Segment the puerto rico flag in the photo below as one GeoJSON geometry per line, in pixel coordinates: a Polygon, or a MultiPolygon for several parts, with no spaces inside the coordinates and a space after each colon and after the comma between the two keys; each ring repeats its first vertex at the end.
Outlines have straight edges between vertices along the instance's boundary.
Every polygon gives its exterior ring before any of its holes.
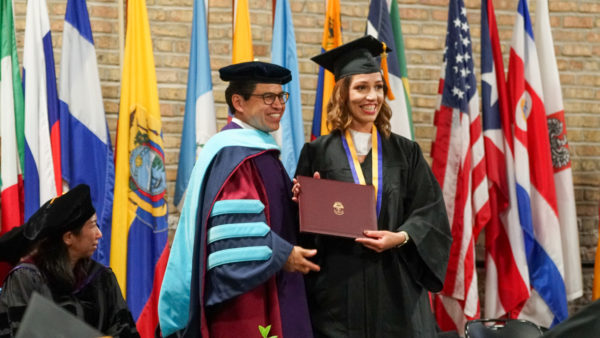
{"type": "Polygon", "coordinates": [[[532,28],[526,1],[520,0],[514,28],[510,52],[508,82],[509,106],[512,125],[514,129],[513,142],[513,151],[515,163],[516,192],[520,222],[523,233],[525,254],[527,259],[531,289],[531,295],[518,317],[530,320],[542,326],[549,327],[567,318],[567,300],[564,280],[563,257],[557,202],[549,140],[547,123],[542,94],[542,83],[532,28]]]}
{"type": "Polygon", "coordinates": [[[508,317],[515,319],[525,302],[529,297],[529,277],[523,242],[523,233],[519,224],[518,206],[516,197],[512,134],[509,122],[508,97],[501,49],[492,1],[482,0],[481,23],[482,113],[491,213],[491,217],[485,232],[486,262],[485,317],[490,318],[508,317]]]}

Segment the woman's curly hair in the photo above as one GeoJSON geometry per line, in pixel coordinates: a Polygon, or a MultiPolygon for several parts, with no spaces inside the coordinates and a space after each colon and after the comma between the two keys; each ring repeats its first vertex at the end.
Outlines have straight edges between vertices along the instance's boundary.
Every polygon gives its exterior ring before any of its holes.
{"type": "MultiPolygon", "coordinates": [[[[334,86],[332,95],[327,106],[327,122],[330,130],[337,130],[344,132],[350,125],[352,121],[352,115],[348,104],[349,102],[349,94],[350,86],[353,76],[347,76],[337,81],[334,86]]],[[[391,128],[390,121],[392,113],[391,109],[385,100],[388,89],[384,81],[384,100],[377,117],[374,123],[380,133],[387,139],[391,133],[391,128]]]]}

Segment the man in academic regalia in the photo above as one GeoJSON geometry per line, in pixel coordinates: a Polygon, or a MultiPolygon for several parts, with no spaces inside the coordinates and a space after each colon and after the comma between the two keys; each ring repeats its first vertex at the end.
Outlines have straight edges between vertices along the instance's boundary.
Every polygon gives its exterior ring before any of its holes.
{"type": "Polygon", "coordinates": [[[221,80],[230,82],[224,95],[234,118],[223,130],[208,141],[196,162],[186,194],[186,198],[172,247],[159,298],[159,322],[163,336],[178,334],[188,337],[245,337],[265,335],[283,337],[312,337],[301,272],[318,271],[319,267],[306,258],[316,255],[316,250],[308,250],[295,245],[297,230],[297,207],[291,199],[291,182],[281,162],[277,145],[269,132],[277,130],[289,95],[282,91],[282,85],[292,80],[290,71],[280,66],[261,62],[245,62],[220,69],[221,80]]]}

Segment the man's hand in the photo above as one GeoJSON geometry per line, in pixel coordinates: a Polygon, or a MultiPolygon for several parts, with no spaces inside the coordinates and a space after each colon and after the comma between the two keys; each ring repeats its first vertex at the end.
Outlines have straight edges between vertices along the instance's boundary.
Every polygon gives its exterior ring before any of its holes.
{"type": "Polygon", "coordinates": [[[320,271],[320,267],[306,258],[316,256],[317,250],[315,249],[305,249],[299,246],[294,246],[284,266],[284,270],[290,272],[295,272],[297,271],[306,274],[311,271],[320,271]]]}
{"type": "Polygon", "coordinates": [[[365,231],[364,234],[367,237],[360,238],[356,238],[355,241],[362,244],[362,245],[379,253],[394,247],[403,243],[406,239],[405,234],[402,232],[397,233],[388,231],[365,231]]]}
{"type": "MultiPolygon", "coordinates": [[[[293,186],[292,191],[293,195],[292,199],[294,202],[298,202],[298,196],[300,192],[301,187],[296,178],[294,178],[293,181],[293,186]]],[[[318,171],[317,171],[313,174],[313,178],[318,179],[320,179],[320,175],[318,171]]]]}

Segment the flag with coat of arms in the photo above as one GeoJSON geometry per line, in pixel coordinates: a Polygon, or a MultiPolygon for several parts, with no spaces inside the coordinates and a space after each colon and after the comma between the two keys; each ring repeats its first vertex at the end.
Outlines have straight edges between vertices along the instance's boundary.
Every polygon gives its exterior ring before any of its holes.
{"type": "Polygon", "coordinates": [[[564,276],[563,252],[556,194],[546,114],[543,99],[543,89],[538,58],[527,2],[520,0],[518,6],[511,44],[508,77],[509,108],[513,137],[513,146],[511,150],[514,155],[516,194],[525,253],[529,274],[530,296],[518,315],[519,318],[530,320],[541,326],[550,327],[568,318],[567,299],[564,276]]]}
{"type": "Polygon", "coordinates": [[[153,277],[156,264],[166,244],[168,231],[167,216],[165,161],[162,136],[162,125],[159,104],[154,59],[145,0],[136,0],[127,2],[127,24],[124,60],[121,83],[121,93],[117,131],[114,197],[110,263],[119,283],[133,317],[137,320],[153,288],[153,277]]]}

